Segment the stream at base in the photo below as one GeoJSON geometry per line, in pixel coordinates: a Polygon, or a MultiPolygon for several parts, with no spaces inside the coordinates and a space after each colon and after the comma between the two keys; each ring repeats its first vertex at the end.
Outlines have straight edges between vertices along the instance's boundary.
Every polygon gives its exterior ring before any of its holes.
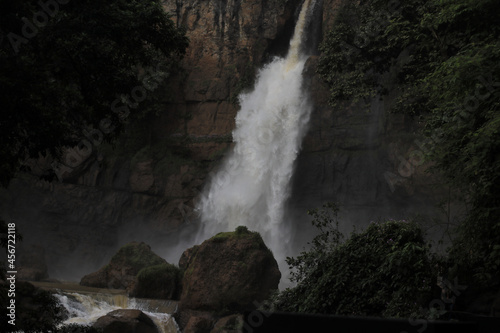
{"type": "Polygon", "coordinates": [[[124,290],[106,289],[91,288],[80,286],[74,283],[43,283],[31,282],[36,286],[44,289],[51,290],[62,306],[67,310],[69,317],[62,325],[75,324],[90,326],[101,317],[112,311],[119,309],[135,309],[140,310],[150,317],[156,325],[160,333],[180,333],[180,330],[172,315],[177,309],[177,302],[169,300],[162,300],[135,298],[129,297],[124,290]]]}

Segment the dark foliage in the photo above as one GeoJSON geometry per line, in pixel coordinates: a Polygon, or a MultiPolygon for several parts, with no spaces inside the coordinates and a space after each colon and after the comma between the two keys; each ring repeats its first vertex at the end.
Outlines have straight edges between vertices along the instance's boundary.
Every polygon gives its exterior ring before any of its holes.
{"type": "Polygon", "coordinates": [[[178,300],[180,296],[181,288],[181,273],[179,268],[173,264],[163,263],[158,265],[146,267],[140,270],[137,276],[137,285],[135,289],[135,297],[148,298],[157,299],[155,298],[178,300]]]}
{"type": "Polygon", "coordinates": [[[56,298],[49,292],[35,287],[31,284],[27,282],[16,281],[15,286],[15,317],[14,326],[7,322],[12,319],[6,315],[11,312],[8,307],[12,298],[8,298],[9,284],[3,282],[0,286],[0,298],[2,319],[1,324],[2,332],[8,332],[23,331],[27,333],[38,332],[55,332],[58,325],[66,318],[66,311],[58,302],[56,298]]]}
{"type": "Polygon", "coordinates": [[[2,117],[0,123],[0,171],[2,184],[6,185],[20,165],[28,156],[36,157],[49,151],[54,156],[60,156],[62,146],[76,146],[83,137],[82,130],[99,129],[108,139],[119,133],[128,114],[138,114],[151,106],[152,91],[172,70],[187,46],[187,40],[182,29],[177,28],[163,9],[160,2],[139,0],[129,1],[120,0],[108,1],[85,0],[81,1],[2,1],[0,3],[0,84],[2,117]]]}
{"type": "Polygon", "coordinates": [[[377,95],[383,98],[389,91],[398,95],[392,111],[419,117],[425,124],[424,134],[428,137],[424,150],[427,160],[432,162],[433,170],[441,174],[468,208],[468,214],[459,227],[458,236],[451,250],[451,259],[466,276],[461,279],[471,282],[485,282],[498,275],[500,270],[500,153],[500,45],[500,3],[495,0],[470,1],[466,0],[422,0],[400,1],[377,0],[361,1],[359,5],[350,2],[344,6],[337,22],[328,34],[321,47],[323,53],[318,71],[331,88],[333,105],[343,100],[363,101],[367,103],[377,95]]]}
{"type": "Polygon", "coordinates": [[[373,223],[363,232],[358,233],[354,232],[345,242],[341,242],[340,235],[336,229],[336,213],[332,214],[333,219],[327,216],[329,207],[325,206],[324,210],[311,212],[314,217],[313,224],[320,229],[319,235],[313,240],[311,249],[302,253],[299,257],[287,259],[291,269],[295,269],[294,279],[298,282],[297,286],[286,290],[276,296],[272,302],[275,309],[284,311],[329,314],[378,316],[391,317],[405,317],[420,314],[420,309],[426,306],[431,296],[431,287],[435,280],[433,260],[428,247],[417,224],[411,222],[390,220],[380,223],[373,223]]]}

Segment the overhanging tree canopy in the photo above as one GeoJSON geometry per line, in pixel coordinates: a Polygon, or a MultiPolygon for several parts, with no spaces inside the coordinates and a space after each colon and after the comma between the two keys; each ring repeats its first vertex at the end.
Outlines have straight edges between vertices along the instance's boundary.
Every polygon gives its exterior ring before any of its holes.
{"type": "Polygon", "coordinates": [[[82,129],[98,129],[108,137],[118,134],[127,115],[140,112],[152,97],[152,92],[168,75],[185,51],[188,41],[183,30],[176,27],[158,1],[132,0],[99,1],[95,0],[42,0],[12,1],[0,0],[0,84],[2,116],[0,122],[0,168],[2,185],[6,185],[19,165],[21,160],[47,150],[57,156],[62,146],[78,144],[83,135],[82,129]]]}

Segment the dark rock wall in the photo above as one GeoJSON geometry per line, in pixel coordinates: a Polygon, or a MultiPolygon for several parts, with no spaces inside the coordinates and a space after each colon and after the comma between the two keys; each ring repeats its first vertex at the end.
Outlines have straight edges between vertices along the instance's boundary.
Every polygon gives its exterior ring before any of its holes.
{"type": "Polygon", "coordinates": [[[417,218],[437,246],[440,239],[447,239],[446,233],[448,217],[451,221],[460,210],[455,207],[449,188],[442,185],[438,176],[428,173],[429,163],[422,160],[425,138],[418,134],[420,124],[415,120],[403,115],[390,112],[394,91],[382,98],[378,96],[371,100],[368,106],[347,102],[335,109],[328,105],[329,91],[316,73],[318,57],[312,56],[308,61],[304,70],[305,84],[310,93],[310,97],[314,107],[307,134],[303,142],[302,149],[297,161],[292,188],[292,195],[288,205],[288,223],[295,224],[296,242],[304,244],[305,240],[311,237],[306,211],[328,201],[338,202],[340,209],[340,228],[348,233],[354,226],[359,227],[367,226],[370,221],[387,218],[400,219],[417,218]],[[432,220],[433,216],[440,218],[442,225],[432,220]],[[444,202],[444,210],[439,206],[444,202]]]}

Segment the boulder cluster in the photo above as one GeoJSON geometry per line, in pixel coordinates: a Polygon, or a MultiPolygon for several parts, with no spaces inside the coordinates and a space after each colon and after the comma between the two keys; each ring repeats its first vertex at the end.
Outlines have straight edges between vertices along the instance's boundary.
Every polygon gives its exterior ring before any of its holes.
{"type": "Polygon", "coordinates": [[[129,296],[145,298],[170,299],[176,299],[180,286],[180,272],[177,267],[168,263],[152,251],[149,245],[142,243],[132,242],[122,247],[111,259],[109,263],[97,271],[83,277],[80,282],[80,285],[99,288],[122,289],[128,290],[129,296]]]}
{"type": "MultiPolygon", "coordinates": [[[[113,256],[109,264],[81,279],[80,285],[102,288],[126,289],[132,297],[178,300],[178,309],[175,315],[176,321],[183,332],[236,332],[237,327],[242,325],[241,313],[255,309],[257,304],[262,303],[277,289],[281,276],[277,263],[271,251],[266,246],[259,233],[250,231],[245,227],[240,226],[233,232],[220,233],[200,244],[186,250],[182,255],[177,266],[170,264],[154,253],[147,244],[134,242],[125,245],[113,256]]],[[[95,325],[107,333],[118,332],[154,332],[151,322],[136,310],[124,310],[120,312],[111,313],[98,320],[95,325]]]]}

